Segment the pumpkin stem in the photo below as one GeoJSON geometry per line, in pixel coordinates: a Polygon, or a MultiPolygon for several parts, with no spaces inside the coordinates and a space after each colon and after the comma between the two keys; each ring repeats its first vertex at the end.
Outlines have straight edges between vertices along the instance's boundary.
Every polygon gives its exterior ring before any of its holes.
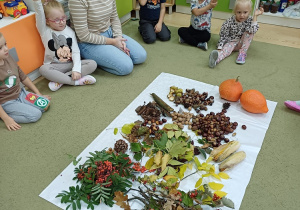
{"type": "Polygon", "coordinates": [[[241,76],[239,76],[237,77],[235,82],[236,82],[240,81],[237,79],[241,76]]]}

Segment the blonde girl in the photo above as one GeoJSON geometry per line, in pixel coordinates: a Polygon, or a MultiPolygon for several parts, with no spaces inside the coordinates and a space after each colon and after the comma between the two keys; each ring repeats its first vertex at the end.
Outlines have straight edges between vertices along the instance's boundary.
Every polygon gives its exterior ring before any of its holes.
{"type": "Polygon", "coordinates": [[[236,0],[235,5],[233,11],[234,15],[225,21],[222,26],[220,32],[220,38],[216,48],[219,50],[214,50],[210,53],[209,60],[209,67],[213,68],[221,61],[230,55],[234,51],[240,51],[236,60],[236,64],[244,64],[247,55],[247,51],[254,36],[254,35],[258,30],[259,26],[257,22],[257,16],[263,14],[263,8],[258,9],[254,12],[254,16],[252,18],[250,15],[252,7],[252,0],[236,0]]]}
{"type": "Polygon", "coordinates": [[[97,81],[95,78],[89,75],[97,68],[96,62],[92,60],[81,60],[79,48],[74,31],[66,25],[66,20],[67,18],[64,12],[63,6],[55,0],[49,0],[41,2],[41,0],[33,0],[36,13],[36,20],[37,28],[40,34],[43,44],[45,48],[44,63],[39,70],[42,76],[50,80],[48,85],[51,91],[57,91],[63,84],[72,85],[80,85],[93,84],[97,81]]]}

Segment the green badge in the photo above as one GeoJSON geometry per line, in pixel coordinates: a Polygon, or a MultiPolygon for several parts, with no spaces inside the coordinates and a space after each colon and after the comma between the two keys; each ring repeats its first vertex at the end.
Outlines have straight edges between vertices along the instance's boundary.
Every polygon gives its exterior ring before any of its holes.
{"type": "Polygon", "coordinates": [[[39,107],[43,109],[47,107],[48,103],[49,103],[48,100],[44,99],[46,98],[39,97],[35,102],[34,104],[39,107]]]}

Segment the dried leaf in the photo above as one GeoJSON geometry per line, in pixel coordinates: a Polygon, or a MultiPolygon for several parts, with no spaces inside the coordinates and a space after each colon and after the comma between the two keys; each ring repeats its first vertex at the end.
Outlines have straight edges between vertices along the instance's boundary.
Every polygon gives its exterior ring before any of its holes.
{"type": "Polygon", "coordinates": [[[221,199],[224,206],[234,209],[234,205],[233,201],[232,201],[229,199],[225,197],[221,197],[223,198],[221,199]]]}
{"type": "Polygon", "coordinates": [[[116,205],[120,206],[124,203],[123,202],[128,200],[128,195],[124,196],[123,193],[124,192],[118,191],[114,192],[115,197],[113,198],[115,199],[112,199],[116,201],[116,205]]]}
{"type": "Polygon", "coordinates": [[[149,178],[151,183],[157,180],[158,176],[157,178],[157,175],[150,175],[149,178]]]}
{"type": "Polygon", "coordinates": [[[220,190],[225,186],[223,184],[214,182],[209,182],[208,184],[211,189],[216,190],[220,190]]]}
{"type": "Polygon", "coordinates": [[[225,179],[229,179],[230,178],[228,174],[224,172],[221,172],[218,174],[220,178],[225,179]]]}
{"type": "Polygon", "coordinates": [[[162,155],[162,151],[158,151],[155,156],[154,158],[154,162],[156,165],[160,165],[161,163],[162,155]]]}
{"type": "Polygon", "coordinates": [[[164,204],[163,209],[166,210],[172,210],[173,205],[175,208],[176,205],[173,200],[169,199],[166,200],[168,201],[164,204]]]}
{"type": "Polygon", "coordinates": [[[161,165],[161,169],[164,170],[166,168],[167,164],[171,158],[171,156],[170,155],[166,153],[162,158],[161,165]]]}

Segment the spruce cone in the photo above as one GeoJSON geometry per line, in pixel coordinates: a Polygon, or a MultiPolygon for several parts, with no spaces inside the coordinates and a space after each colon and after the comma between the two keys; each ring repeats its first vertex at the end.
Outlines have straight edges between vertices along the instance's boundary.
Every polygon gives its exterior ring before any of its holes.
{"type": "Polygon", "coordinates": [[[231,104],[229,102],[225,102],[224,104],[223,102],[223,109],[228,109],[229,108],[231,104]]]}
{"type": "Polygon", "coordinates": [[[121,153],[125,153],[127,151],[128,147],[128,145],[124,140],[120,139],[114,144],[114,150],[118,153],[123,152],[121,153]]]}

